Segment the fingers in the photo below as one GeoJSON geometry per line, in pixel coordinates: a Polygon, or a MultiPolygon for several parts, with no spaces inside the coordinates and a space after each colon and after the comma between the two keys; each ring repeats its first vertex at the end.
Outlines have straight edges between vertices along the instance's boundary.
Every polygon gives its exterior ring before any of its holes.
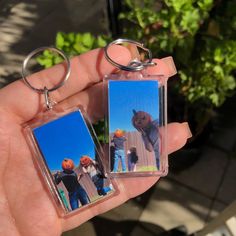
{"type": "Polygon", "coordinates": [[[177,69],[176,69],[174,61],[172,57],[170,56],[166,57],[161,59],[163,63],[164,62],[168,68],[168,75],[169,77],[173,76],[177,73],[177,69]]]}
{"type": "MultiPolygon", "coordinates": [[[[59,102],[72,95],[100,81],[104,75],[112,72],[115,68],[104,57],[103,49],[96,49],[71,59],[71,74],[68,81],[59,89],[49,94],[51,95],[54,101],[59,102]]],[[[6,110],[14,114],[18,117],[20,122],[28,121],[36,115],[44,102],[41,95],[27,87],[22,81],[17,81],[0,90],[0,106],[6,110]]],[[[63,79],[66,64],[60,64],[36,73],[28,77],[28,79],[32,85],[38,88],[45,88],[43,87],[51,88],[55,86],[59,81],[63,79]]],[[[130,53],[125,47],[114,45],[109,50],[110,55],[119,63],[126,64],[130,61],[130,53]]]]}
{"type": "MultiPolygon", "coordinates": [[[[84,110],[88,113],[89,117],[91,117],[92,121],[95,121],[99,119],[103,118],[105,109],[104,106],[104,86],[102,82],[101,82],[79,93],[75,94],[72,96],[63,101],[59,106],[65,109],[75,106],[79,105],[83,106],[84,110]]],[[[158,59],[153,59],[153,60],[157,65],[153,67],[149,67],[148,69],[148,73],[155,75],[159,75],[158,74],[167,76],[167,80],[169,75],[170,77],[176,73],[176,69],[174,65],[173,59],[170,57],[166,57],[168,58],[158,59]]]]}
{"type": "Polygon", "coordinates": [[[128,200],[126,196],[123,194],[119,194],[117,195],[113,195],[112,198],[96,203],[96,205],[91,207],[92,208],[81,210],[78,215],[78,213],[74,215],[69,217],[70,218],[65,218],[61,219],[63,232],[64,231],[67,231],[79,226],[80,225],[85,222],[94,217],[118,206],[128,200]]]}
{"type": "MultiPolygon", "coordinates": [[[[157,182],[160,177],[156,176],[152,176],[148,177],[139,177],[137,185],[137,178],[122,178],[117,180],[116,182],[118,185],[119,192],[120,193],[105,201],[97,203],[97,206],[91,207],[89,211],[85,210],[74,216],[68,219],[63,219],[62,223],[64,231],[71,229],[85,222],[89,219],[97,215],[105,212],[123,203],[129,199],[134,197],[144,192],[157,182]]],[[[187,139],[191,137],[191,132],[189,128],[187,123],[172,123],[167,126],[168,132],[168,153],[175,151],[180,148],[186,143],[187,139]]]]}
{"type": "MultiPolygon", "coordinates": [[[[101,84],[97,84],[89,89],[69,98],[66,102],[62,103],[63,108],[67,108],[73,106],[78,103],[83,104],[83,107],[86,111],[88,115],[91,119],[94,122],[104,117],[103,99],[101,95],[101,90],[102,92],[103,87],[101,84]],[[95,96],[90,96],[93,94],[95,96]]],[[[167,131],[168,137],[167,135],[168,151],[167,149],[168,154],[169,154],[181,148],[186,144],[187,140],[188,139],[192,137],[192,134],[189,127],[187,122],[181,123],[176,123],[171,123],[167,125],[167,131]]]]}
{"type": "MultiPolygon", "coordinates": [[[[156,176],[151,176],[149,177],[139,177],[138,184],[137,183],[137,178],[122,178],[117,180],[116,182],[118,185],[119,192],[120,193],[105,201],[97,203],[97,206],[91,207],[89,211],[85,210],[74,216],[68,219],[63,219],[62,221],[63,231],[69,230],[85,222],[89,219],[99,214],[101,214],[109,210],[118,206],[123,203],[129,199],[134,197],[144,192],[157,182],[160,177],[156,176]]],[[[168,153],[175,151],[180,148],[186,143],[187,139],[192,136],[191,132],[187,123],[172,123],[167,126],[168,132],[168,153]]]]}
{"type": "Polygon", "coordinates": [[[139,177],[137,185],[137,178],[122,178],[117,180],[118,189],[119,193],[104,201],[99,202],[88,210],[87,209],[69,218],[62,219],[62,225],[63,231],[66,231],[74,228],[90,219],[95,216],[103,213],[120,205],[125,202],[131,198],[136,196],[144,192],[152,186],[159,178],[160,177],[139,177]]]}
{"type": "MultiPolygon", "coordinates": [[[[87,113],[91,120],[94,122],[104,117],[104,107],[103,99],[102,95],[103,87],[102,83],[100,83],[94,86],[93,86],[86,90],[71,97],[59,105],[64,108],[68,108],[77,105],[78,103],[82,105],[84,109],[87,113]]],[[[167,139],[168,147],[168,151],[167,149],[168,154],[169,154],[179,149],[184,146],[188,138],[192,137],[192,136],[188,123],[184,122],[185,123],[179,123],[175,122],[177,123],[171,123],[167,125],[168,141],[167,139]]]]}
{"type": "Polygon", "coordinates": [[[186,144],[187,140],[188,139],[192,137],[192,135],[191,131],[187,122],[181,123],[174,122],[176,123],[172,123],[168,124],[167,128],[167,132],[168,136],[167,135],[168,151],[167,149],[168,154],[169,154],[181,148],[186,144]]]}
{"type": "MultiPolygon", "coordinates": [[[[93,122],[104,117],[104,110],[105,112],[103,95],[104,87],[102,82],[101,82],[81,92],[70,97],[60,104],[64,109],[75,106],[79,104],[83,106],[84,109],[93,122]]],[[[171,153],[179,149],[184,146],[188,138],[192,136],[191,132],[187,123],[172,123],[167,126],[168,132],[168,153],[171,153]]],[[[151,71],[150,72],[156,74],[160,73],[161,74],[167,74],[171,73],[169,68],[162,60],[154,59],[158,66],[150,67],[151,71]]]]}
{"type": "Polygon", "coordinates": [[[147,73],[151,75],[164,75],[168,80],[168,77],[170,77],[176,74],[177,72],[174,62],[172,57],[164,57],[166,58],[158,59],[153,59],[153,63],[154,61],[156,64],[156,66],[152,66],[147,68],[147,73]]]}

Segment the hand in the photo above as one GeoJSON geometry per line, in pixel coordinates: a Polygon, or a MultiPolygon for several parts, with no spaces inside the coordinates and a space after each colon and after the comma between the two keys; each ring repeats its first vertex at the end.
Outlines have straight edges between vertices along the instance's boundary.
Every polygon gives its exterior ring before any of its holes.
{"type": "MultiPolygon", "coordinates": [[[[137,188],[137,178],[122,178],[117,181],[121,190],[119,194],[108,200],[100,203],[69,218],[60,218],[57,213],[53,203],[34,165],[31,153],[22,132],[22,124],[30,120],[37,115],[44,105],[44,101],[39,94],[31,90],[21,81],[17,81],[0,90],[0,190],[0,235],[6,235],[17,236],[21,235],[28,236],[40,236],[44,235],[53,236],[57,236],[66,231],[76,227],[94,216],[109,210],[144,192],[152,186],[160,177],[151,177],[139,178],[139,183],[137,188]]],[[[104,58],[102,49],[96,49],[71,60],[72,66],[72,73],[67,83],[61,88],[50,94],[54,100],[58,102],[58,106],[66,109],[75,105],[82,104],[87,113],[95,120],[103,117],[102,98],[103,86],[101,82],[103,75],[111,73],[115,68],[104,58]]],[[[187,123],[172,123],[168,125],[168,152],[170,153],[182,147],[191,135],[187,123]]],[[[60,64],[46,70],[41,71],[30,76],[29,80],[34,83],[35,86],[43,88],[44,86],[51,87],[56,84],[64,72],[64,65],[60,64]]],[[[110,54],[118,63],[127,64],[130,60],[130,53],[126,48],[119,46],[113,46],[110,50],[110,54]]],[[[150,68],[150,73],[167,73],[168,69],[162,61],[156,60],[157,66],[150,68]]]]}

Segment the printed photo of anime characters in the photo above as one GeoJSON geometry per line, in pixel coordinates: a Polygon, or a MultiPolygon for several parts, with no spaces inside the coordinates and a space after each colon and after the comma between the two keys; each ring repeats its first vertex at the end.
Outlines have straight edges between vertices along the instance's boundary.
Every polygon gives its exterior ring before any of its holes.
{"type": "Polygon", "coordinates": [[[109,121],[110,169],[113,173],[153,171],[160,170],[160,143],[159,120],[159,100],[158,81],[150,80],[135,81],[129,80],[118,81],[112,80],[108,82],[108,99],[109,121]]]}
{"type": "Polygon", "coordinates": [[[50,171],[54,182],[65,208],[69,211],[71,211],[94,202],[113,192],[113,187],[110,181],[105,174],[101,160],[98,155],[96,147],[86,123],[80,111],[75,111],[57,119],[49,122],[33,130],[33,134],[42,155],[45,163],[50,171]]]}

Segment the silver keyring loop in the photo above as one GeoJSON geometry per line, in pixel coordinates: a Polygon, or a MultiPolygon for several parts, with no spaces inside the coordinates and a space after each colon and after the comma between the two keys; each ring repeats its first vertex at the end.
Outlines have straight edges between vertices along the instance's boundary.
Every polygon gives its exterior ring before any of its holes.
{"type": "Polygon", "coordinates": [[[64,85],[64,84],[68,79],[70,75],[71,68],[70,61],[66,55],[65,56],[64,52],[56,48],[52,47],[40,47],[29,53],[23,62],[22,69],[22,77],[27,86],[33,90],[38,92],[41,93],[45,93],[45,86],[44,89],[35,88],[35,87],[31,85],[27,78],[26,72],[28,63],[31,58],[36,55],[40,52],[45,50],[49,50],[53,51],[57,53],[64,58],[65,61],[67,65],[66,72],[66,74],[63,80],[53,87],[51,88],[47,88],[47,91],[50,92],[57,90],[59,88],[64,85]]]}
{"type": "Polygon", "coordinates": [[[122,70],[129,71],[138,71],[142,70],[148,66],[155,66],[156,64],[157,63],[152,62],[152,55],[151,51],[147,48],[145,48],[143,44],[129,39],[117,39],[108,44],[104,47],[104,51],[106,59],[112,64],[118,68],[122,70]],[[134,61],[136,62],[134,63],[131,62],[128,66],[122,65],[118,63],[111,59],[111,58],[108,54],[108,48],[113,45],[119,45],[124,43],[128,43],[133,44],[145,51],[148,55],[148,60],[145,62],[134,61]]]}

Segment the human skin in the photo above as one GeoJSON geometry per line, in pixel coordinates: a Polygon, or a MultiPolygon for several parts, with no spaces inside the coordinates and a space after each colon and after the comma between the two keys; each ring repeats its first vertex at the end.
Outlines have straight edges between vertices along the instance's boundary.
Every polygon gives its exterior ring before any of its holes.
{"type": "MultiPolygon", "coordinates": [[[[74,228],[85,222],[96,215],[103,213],[146,191],[159,180],[159,177],[140,177],[137,184],[137,178],[125,178],[117,179],[118,186],[120,191],[117,195],[90,208],[79,212],[68,218],[60,218],[33,161],[32,155],[22,132],[22,124],[34,118],[44,107],[44,97],[29,88],[20,79],[0,90],[0,206],[0,235],[17,236],[58,236],[63,232],[74,228]]],[[[96,120],[103,117],[102,98],[102,79],[104,75],[112,72],[115,68],[104,59],[103,49],[96,49],[72,59],[71,60],[72,71],[69,79],[64,86],[49,95],[59,104],[55,107],[66,109],[80,104],[92,119],[96,120]]],[[[168,130],[168,153],[172,153],[182,147],[191,134],[187,123],[170,123],[167,128],[168,130]]],[[[58,83],[58,78],[62,78],[65,69],[63,63],[54,67],[35,73],[28,78],[36,86],[42,88],[47,85],[48,89],[58,83]]],[[[126,48],[119,46],[113,46],[109,51],[110,56],[117,62],[123,64],[127,64],[131,58],[130,52],[126,48]]],[[[150,68],[149,73],[158,74],[156,73],[168,74],[168,67],[160,60],[156,59],[157,66],[150,68]]]]}

